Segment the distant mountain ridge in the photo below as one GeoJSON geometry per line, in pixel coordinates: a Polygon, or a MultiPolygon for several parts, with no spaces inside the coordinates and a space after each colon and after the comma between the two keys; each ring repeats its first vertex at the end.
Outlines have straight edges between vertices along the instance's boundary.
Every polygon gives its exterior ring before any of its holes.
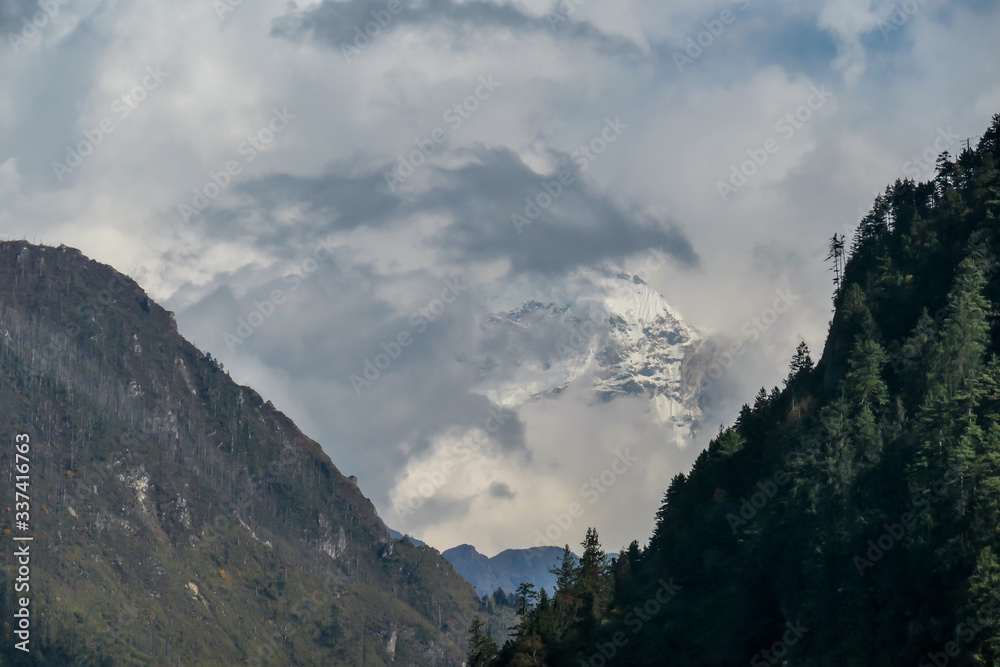
{"type": "Polygon", "coordinates": [[[394,529],[389,528],[389,533],[393,540],[398,540],[407,539],[416,546],[426,546],[426,543],[407,534],[404,534],[394,529]]]}
{"type": "Polygon", "coordinates": [[[536,590],[547,589],[551,592],[556,585],[556,576],[549,571],[561,562],[564,549],[556,547],[535,547],[527,549],[508,549],[491,558],[480,553],[471,545],[465,544],[443,551],[442,556],[449,561],[458,573],[474,586],[479,595],[489,595],[501,587],[507,595],[513,593],[521,583],[527,582],[535,585],[536,590]]]}

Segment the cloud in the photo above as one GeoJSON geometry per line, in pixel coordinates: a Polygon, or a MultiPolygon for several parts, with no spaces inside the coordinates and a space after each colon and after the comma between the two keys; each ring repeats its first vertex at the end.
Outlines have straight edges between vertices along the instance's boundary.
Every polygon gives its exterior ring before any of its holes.
{"type": "Polygon", "coordinates": [[[306,244],[310,238],[371,228],[411,226],[433,216],[443,221],[425,243],[455,263],[505,261],[513,274],[526,273],[560,274],[575,267],[616,261],[656,247],[685,267],[696,267],[699,261],[691,242],[673,221],[656,219],[633,204],[619,202],[586,179],[566,155],[555,155],[558,163],[553,173],[537,173],[511,150],[479,147],[459,152],[463,160],[456,166],[437,164],[425,167],[419,184],[392,192],[385,176],[398,166],[390,163],[367,169],[340,163],[318,176],[297,177],[286,174],[271,175],[240,185],[240,203],[216,206],[200,224],[208,235],[221,238],[241,237],[277,251],[306,244]],[[295,225],[282,224],[278,219],[286,212],[295,211],[295,225]],[[559,183],[559,173],[572,175],[569,186],[559,183]]]}
{"type": "Polygon", "coordinates": [[[836,37],[838,46],[838,56],[832,63],[834,67],[842,71],[845,80],[850,83],[857,80],[866,70],[866,55],[862,40],[863,35],[875,28],[878,23],[879,17],[870,0],[832,0],[823,4],[818,19],[818,25],[836,37]]]}
{"type": "Polygon", "coordinates": [[[520,461],[531,460],[525,442],[525,427],[517,415],[503,409],[472,389],[477,379],[475,369],[459,360],[471,356],[477,340],[469,332],[475,328],[482,296],[469,287],[440,310],[435,306],[442,290],[442,280],[426,271],[383,277],[361,267],[343,267],[339,257],[320,263],[311,274],[299,277],[294,271],[302,261],[278,262],[271,270],[273,278],[237,295],[224,285],[232,281],[220,277],[218,288],[178,314],[179,325],[203,348],[217,350],[218,358],[244,381],[288,397],[277,403],[304,428],[315,425],[314,436],[322,442],[338,466],[364,479],[366,491],[381,503],[411,462],[422,460],[435,448],[436,442],[454,432],[487,431],[490,455],[520,461]],[[254,322],[253,312],[270,313],[249,335],[239,339],[240,320],[254,322]],[[411,341],[404,347],[395,344],[405,332],[411,341]],[[498,425],[486,421],[495,414],[503,416],[498,425]],[[278,302],[267,301],[279,290],[278,302]]]}
{"type": "Polygon", "coordinates": [[[490,487],[489,491],[491,496],[494,498],[503,499],[513,499],[516,497],[514,493],[507,484],[499,482],[494,482],[490,487]]]}
{"type": "Polygon", "coordinates": [[[460,224],[441,232],[439,242],[456,254],[486,260],[504,258],[510,261],[514,271],[559,273],[580,265],[590,265],[610,260],[615,261],[649,248],[662,246],[667,254],[688,267],[698,266],[698,258],[689,240],[673,222],[659,221],[629,205],[623,205],[590,185],[570,166],[564,163],[550,174],[537,174],[508,150],[481,151],[468,164],[450,171],[443,185],[422,197],[421,204],[433,210],[453,210],[460,224]],[[558,173],[563,170],[574,173],[574,183],[563,187],[558,180],[558,173]],[[552,207],[543,210],[539,204],[549,200],[552,207]],[[559,187],[562,193],[554,197],[548,194],[559,187]],[[529,216],[536,211],[539,219],[532,221],[529,216]],[[520,216],[520,229],[514,219],[515,215],[520,216]]]}
{"type": "Polygon", "coordinates": [[[8,32],[21,29],[23,19],[30,19],[31,15],[39,10],[38,6],[31,3],[23,2],[17,0],[0,0],[0,30],[6,35],[8,32]]]}
{"type": "Polygon", "coordinates": [[[516,342],[523,346],[522,364],[550,362],[561,332],[543,327],[520,337],[482,326],[489,313],[537,296],[573,293],[573,275],[607,264],[637,272],[654,248],[669,258],[648,280],[688,322],[723,339],[740,340],[742,325],[771,304],[775,290],[792,288],[802,299],[713,388],[713,419],[727,423],[760,386],[779,383],[800,338],[818,354],[829,321],[830,274],[823,262],[827,238],[857,221],[859,211],[945,128],[974,139],[998,110],[1000,4],[986,0],[926,3],[885,36],[877,24],[899,0],[812,0],[784,3],[635,0],[579,2],[566,22],[549,27],[550,0],[406,2],[361,56],[347,61],[339,44],[350,44],[389,0],[263,0],[239,4],[221,20],[207,0],[154,3],[72,0],[17,53],[6,38],[39,10],[37,3],[0,0],[0,63],[0,236],[69,244],[130,274],[177,315],[182,332],[295,419],[366,492],[388,519],[396,498],[414,489],[466,441],[474,454],[404,527],[440,548],[471,540],[482,550],[531,545],[591,477],[610,465],[616,445],[632,446],[644,463],[606,493],[558,544],[574,542],[593,524],[613,547],[648,534],[655,509],[670,476],[689,467],[699,448],[667,448],[640,400],[593,404],[582,391],[519,406],[482,445],[475,441],[518,367],[485,370],[478,364],[516,342]],[[715,184],[776,133],[775,122],[805,102],[811,85],[826,85],[837,96],[782,145],[739,194],[722,203],[715,184]],[[283,104],[297,117],[202,213],[184,220],[177,208],[239,154],[237,147],[283,104]],[[60,183],[50,166],[110,115],[117,125],[78,169],[60,183]],[[121,121],[110,107],[158,64],[171,76],[121,121]],[[225,337],[276,289],[287,299],[232,352],[225,337]],[[404,331],[413,341],[359,395],[351,381],[404,331]],[[386,180],[436,128],[447,128],[449,139],[400,183],[386,180]],[[469,286],[417,335],[410,319],[438,299],[447,279],[469,286]],[[629,128],[595,160],[580,161],[581,152],[618,116],[629,128]],[[691,37],[708,46],[682,73],[672,57],[691,37]],[[468,99],[478,108],[456,128],[441,115],[468,99]],[[503,83],[488,100],[470,98],[488,75],[503,83]],[[321,240],[334,250],[311,271],[305,263],[321,240]],[[714,22],[726,8],[737,18],[720,33],[714,22]],[[573,177],[555,196],[562,171],[573,177]]]}
{"type": "Polygon", "coordinates": [[[574,20],[556,8],[544,15],[531,15],[510,1],[501,3],[478,0],[459,2],[452,0],[392,0],[323,0],[319,5],[303,10],[291,9],[273,22],[273,34],[300,41],[310,35],[340,50],[355,45],[366,45],[381,34],[409,28],[424,32],[440,29],[448,30],[451,38],[450,46],[458,50],[473,49],[478,42],[472,35],[481,33],[546,34],[558,39],[579,41],[602,53],[613,55],[636,55],[640,53],[639,47],[626,38],[605,33],[589,22],[574,20]]]}

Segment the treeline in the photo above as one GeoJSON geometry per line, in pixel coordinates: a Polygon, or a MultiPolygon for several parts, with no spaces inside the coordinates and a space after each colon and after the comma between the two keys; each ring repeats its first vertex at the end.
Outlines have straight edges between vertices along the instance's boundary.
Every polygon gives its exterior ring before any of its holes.
{"type": "Polygon", "coordinates": [[[936,177],[925,183],[899,179],[880,195],[850,241],[836,236],[830,246],[835,273],[834,314],[822,357],[815,365],[804,344],[796,352],[783,386],[761,391],[698,457],[690,472],[670,479],[649,543],[609,558],[600,551],[596,534],[589,533],[579,567],[561,577],[555,597],[520,591],[521,623],[502,648],[475,635],[469,663],[476,665],[895,665],[1000,665],[1000,377],[998,309],[1000,297],[1000,118],[998,114],[977,144],[938,159],[936,177]]]}

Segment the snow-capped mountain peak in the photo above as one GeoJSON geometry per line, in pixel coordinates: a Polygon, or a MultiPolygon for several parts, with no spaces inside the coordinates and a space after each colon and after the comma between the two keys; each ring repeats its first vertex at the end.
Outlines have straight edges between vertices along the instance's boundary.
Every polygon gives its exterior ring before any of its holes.
{"type": "Polygon", "coordinates": [[[485,350],[476,361],[482,377],[479,390],[497,404],[513,407],[557,393],[576,383],[586,383],[594,391],[594,400],[611,400],[624,397],[648,399],[653,421],[673,431],[672,440],[681,447],[687,443],[701,416],[696,389],[685,372],[701,346],[703,338],[672,309],[663,296],[638,277],[618,270],[580,269],[561,281],[542,290],[535,286],[514,285],[494,297],[490,311],[481,322],[485,350]]]}

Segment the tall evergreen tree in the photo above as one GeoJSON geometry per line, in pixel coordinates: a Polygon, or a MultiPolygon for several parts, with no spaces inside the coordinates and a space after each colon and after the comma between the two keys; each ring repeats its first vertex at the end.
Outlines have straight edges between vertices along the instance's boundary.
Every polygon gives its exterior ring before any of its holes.
{"type": "Polygon", "coordinates": [[[490,635],[481,617],[477,616],[472,621],[469,632],[469,650],[467,656],[466,667],[491,667],[499,654],[499,647],[490,635]]]}

